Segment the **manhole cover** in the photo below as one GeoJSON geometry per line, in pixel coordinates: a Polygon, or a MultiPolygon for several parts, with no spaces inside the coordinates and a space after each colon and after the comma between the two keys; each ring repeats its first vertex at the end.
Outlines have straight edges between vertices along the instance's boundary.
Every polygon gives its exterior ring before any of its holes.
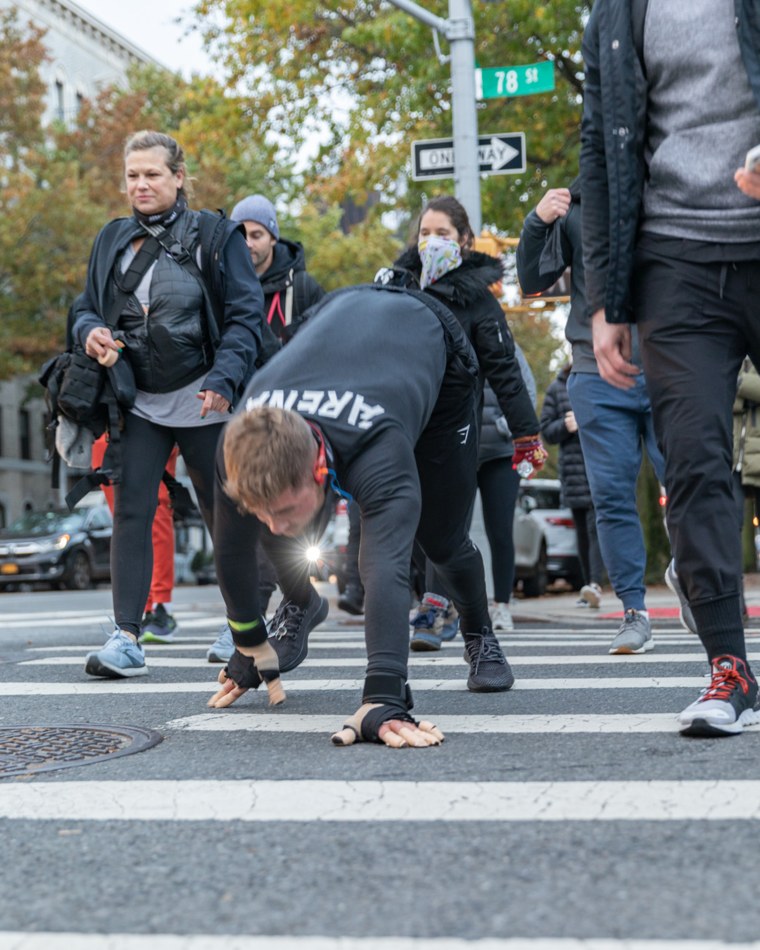
{"type": "Polygon", "coordinates": [[[87,725],[23,726],[0,727],[0,777],[12,775],[28,774],[74,766],[89,765],[107,758],[127,755],[142,751],[161,742],[163,737],[155,731],[125,726],[87,725]]]}

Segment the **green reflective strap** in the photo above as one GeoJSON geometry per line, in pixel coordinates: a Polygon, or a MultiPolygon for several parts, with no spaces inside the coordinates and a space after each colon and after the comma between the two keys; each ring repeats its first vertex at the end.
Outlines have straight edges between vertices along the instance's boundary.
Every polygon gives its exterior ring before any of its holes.
{"type": "Polygon", "coordinates": [[[250,632],[262,624],[259,619],[253,620],[255,621],[245,623],[233,621],[228,619],[229,626],[233,630],[240,633],[250,632]]]}

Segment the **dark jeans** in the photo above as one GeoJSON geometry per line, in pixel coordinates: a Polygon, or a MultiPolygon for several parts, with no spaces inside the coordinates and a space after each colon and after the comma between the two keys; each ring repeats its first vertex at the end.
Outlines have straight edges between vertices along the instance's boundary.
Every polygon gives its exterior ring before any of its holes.
{"type": "Polygon", "coordinates": [[[667,522],[679,577],[690,602],[700,635],[710,655],[715,655],[716,642],[721,651],[737,652],[743,641],[740,601],[741,579],[741,547],[732,482],[732,410],[740,364],[748,353],[757,366],[760,355],[760,323],[757,306],[760,299],[760,261],[732,263],[696,263],[664,257],[650,246],[637,252],[634,310],[638,316],[645,373],[651,397],[657,437],[665,457],[665,481],[668,491],[667,522]],[[731,650],[725,637],[734,638],[731,650]]]}
{"type": "Polygon", "coordinates": [[[639,376],[630,390],[618,389],[594,373],[570,373],[567,385],[568,394],[578,425],[587,474],[596,513],[596,526],[602,555],[613,589],[622,602],[624,609],[644,610],[646,553],[637,504],[636,487],[645,447],[659,479],[663,480],[664,461],[655,441],[652,411],[644,380],[639,376]]]}
{"type": "Polygon", "coordinates": [[[139,636],[143,610],[150,587],[153,562],[152,527],[162,475],[175,442],[178,446],[195,491],[201,512],[208,531],[213,532],[213,508],[214,470],[216,447],[222,427],[216,424],[189,428],[158,426],[128,411],[125,416],[121,442],[122,464],[122,477],[119,485],[114,486],[115,509],[111,553],[111,572],[115,625],[139,636]]]}

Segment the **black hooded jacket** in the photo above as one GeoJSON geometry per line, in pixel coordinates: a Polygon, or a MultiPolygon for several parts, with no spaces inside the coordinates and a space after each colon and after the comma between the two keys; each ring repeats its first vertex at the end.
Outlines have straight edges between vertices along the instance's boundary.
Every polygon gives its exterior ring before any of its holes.
{"type": "Polygon", "coordinates": [[[268,269],[259,276],[265,300],[264,314],[274,335],[282,342],[287,342],[299,324],[305,311],[323,297],[325,292],[315,279],[306,272],[304,248],[301,243],[280,238],[275,245],[272,263],[268,269]],[[287,306],[288,288],[292,288],[292,306],[290,323],[286,325],[284,317],[287,306]]]}
{"type": "MultiPolygon", "coordinates": [[[[516,358],[514,341],[501,307],[490,289],[490,285],[499,281],[503,275],[502,265],[497,258],[472,250],[464,256],[460,266],[446,274],[424,290],[448,307],[461,324],[476,354],[480,367],[481,391],[484,378],[488,381],[506,418],[513,437],[539,434],[539,423],[516,358]]],[[[406,249],[390,269],[380,271],[377,282],[418,289],[420,285],[421,263],[416,245],[406,249]]]]}

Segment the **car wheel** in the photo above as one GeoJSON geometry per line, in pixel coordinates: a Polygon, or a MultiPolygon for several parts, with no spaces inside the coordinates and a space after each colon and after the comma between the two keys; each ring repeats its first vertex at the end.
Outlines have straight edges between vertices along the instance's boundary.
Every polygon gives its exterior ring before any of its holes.
{"type": "Polygon", "coordinates": [[[73,590],[82,590],[89,589],[92,585],[92,573],[89,560],[86,554],[81,550],[73,553],[68,560],[64,583],[67,588],[73,590]]]}
{"type": "Polygon", "coordinates": [[[546,592],[547,582],[547,555],[545,543],[542,543],[537,562],[533,574],[523,579],[523,595],[530,598],[542,596],[546,592]]]}

